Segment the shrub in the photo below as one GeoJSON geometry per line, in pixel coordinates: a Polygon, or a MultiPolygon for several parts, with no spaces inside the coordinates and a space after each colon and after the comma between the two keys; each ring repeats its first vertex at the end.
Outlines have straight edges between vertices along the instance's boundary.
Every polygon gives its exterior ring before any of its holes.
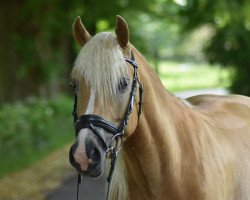
{"type": "Polygon", "coordinates": [[[63,145],[74,138],[71,113],[73,104],[73,100],[62,96],[54,100],[44,100],[33,98],[27,99],[26,101],[13,104],[5,104],[0,107],[0,177],[7,173],[21,168],[40,158],[49,152],[63,145]]]}

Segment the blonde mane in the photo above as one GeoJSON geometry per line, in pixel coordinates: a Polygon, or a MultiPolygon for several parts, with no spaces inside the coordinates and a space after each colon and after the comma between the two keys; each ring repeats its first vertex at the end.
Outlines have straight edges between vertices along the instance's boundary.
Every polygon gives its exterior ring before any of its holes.
{"type": "MultiPolygon", "coordinates": [[[[123,152],[123,150],[122,148],[117,156],[116,166],[113,174],[110,188],[109,199],[114,200],[126,200],[128,196],[128,192],[127,177],[125,164],[123,152]]],[[[107,178],[109,172],[110,166],[110,160],[107,160],[105,167],[105,172],[107,178]]]]}
{"type": "Polygon", "coordinates": [[[81,50],[75,62],[73,70],[71,75],[72,79],[78,81],[84,79],[86,85],[90,87],[95,91],[98,97],[103,101],[111,100],[116,95],[117,89],[117,85],[120,78],[127,75],[127,65],[119,45],[116,38],[112,33],[106,32],[101,33],[97,34],[92,38],[88,42],[81,50]]]}

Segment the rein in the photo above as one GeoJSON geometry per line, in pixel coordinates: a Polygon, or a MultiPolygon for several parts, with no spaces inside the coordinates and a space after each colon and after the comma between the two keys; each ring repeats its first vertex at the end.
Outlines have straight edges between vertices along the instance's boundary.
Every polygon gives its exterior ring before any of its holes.
{"type": "MultiPolygon", "coordinates": [[[[134,105],[137,88],[137,84],[139,84],[139,98],[138,107],[139,105],[138,114],[138,122],[142,111],[142,107],[143,101],[142,103],[143,93],[143,87],[139,80],[138,75],[138,65],[135,59],[132,50],[131,52],[131,58],[124,58],[126,62],[133,66],[134,71],[133,76],[133,80],[130,93],[130,96],[127,108],[122,121],[121,121],[119,126],[117,127],[111,122],[106,120],[99,116],[90,114],[86,115],[83,115],[78,118],[77,113],[77,95],[75,92],[75,99],[74,106],[72,114],[74,119],[75,131],[76,137],[77,137],[81,129],[87,128],[91,130],[98,139],[102,145],[104,150],[106,153],[106,158],[111,160],[109,173],[107,179],[108,185],[108,189],[106,199],[109,197],[110,185],[115,167],[116,159],[121,146],[123,135],[124,137],[124,131],[128,123],[130,115],[133,109],[134,105]],[[103,138],[97,128],[102,128],[113,135],[109,146],[103,138]]],[[[77,200],[79,196],[79,186],[81,182],[81,176],[82,175],[78,174],[77,187],[77,200]]]]}

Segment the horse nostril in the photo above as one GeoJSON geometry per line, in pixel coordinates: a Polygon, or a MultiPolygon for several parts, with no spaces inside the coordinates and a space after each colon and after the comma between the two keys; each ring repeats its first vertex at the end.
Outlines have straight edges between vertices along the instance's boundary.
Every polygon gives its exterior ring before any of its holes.
{"type": "Polygon", "coordinates": [[[69,153],[69,160],[72,166],[73,164],[73,167],[76,163],[75,162],[74,155],[78,146],[78,143],[77,142],[71,146],[69,153]]]}
{"type": "Polygon", "coordinates": [[[99,164],[101,160],[101,154],[99,150],[97,149],[99,148],[94,147],[96,148],[93,148],[90,154],[91,163],[94,165],[99,164]]]}
{"type": "Polygon", "coordinates": [[[99,144],[97,143],[96,142],[93,138],[90,137],[86,139],[85,143],[87,156],[90,160],[90,165],[91,167],[95,167],[101,163],[101,159],[102,157],[101,152],[97,145],[99,144]]]}

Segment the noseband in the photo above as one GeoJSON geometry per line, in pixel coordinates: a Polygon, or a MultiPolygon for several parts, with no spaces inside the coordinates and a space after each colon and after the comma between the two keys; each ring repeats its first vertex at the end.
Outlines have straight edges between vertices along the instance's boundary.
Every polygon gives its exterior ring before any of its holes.
{"type": "MultiPolygon", "coordinates": [[[[125,58],[125,61],[132,65],[134,70],[133,76],[133,80],[130,93],[130,96],[127,108],[123,118],[118,127],[115,126],[112,122],[108,121],[103,118],[99,116],[90,114],[86,115],[83,115],[79,117],[77,115],[77,95],[75,92],[75,99],[74,108],[72,114],[74,118],[75,132],[77,137],[81,129],[89,128],[98,139],[102,145],[104,150],[106,153],[106,157],[111,159],[111,165],[109,173],[107,178],[108,186],[108,190],[106,199],[108,199],[110,184],[115,166],[116,157],[121,145],[122,139],[124,135],[124,131],[128,123],[129,118],[134,106],[136,93],[137,89],[137,84],[139,84],[139,98],[138,107],[139,105],[138,114],[138,121],[141,115],[142,107],[142,103],[143,87],[139,80],[138,75],[138,65],[134,57],[133,51],[131,54],[131,58],[125,58]],[[98,129],[100,128],[103,129],[109,133],[113,135],[113,136],[109,145],[104,139],[98,129]],[[111,146],[113,143],[114,140],[116,145],[111,146]]],[[[79,185],[81,181],[81,177],[82,176],[78,175],[77,200],[78,196],[79,185]]]]}

